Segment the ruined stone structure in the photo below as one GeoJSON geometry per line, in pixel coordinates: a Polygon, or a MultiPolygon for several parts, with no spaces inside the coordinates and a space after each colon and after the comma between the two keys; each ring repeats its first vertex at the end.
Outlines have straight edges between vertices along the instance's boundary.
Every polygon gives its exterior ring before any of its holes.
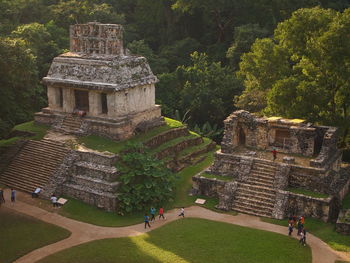
{"type": "Polygon", "coordinates": [[[206,171],[219,176],[231,177],[232,181],[228,182],[199,175],[193,178],[193,187],[196,193],[219,198],[219,207],[257,215],[282,219],[289,214],[302,214],[327,221],[336,219],[339,211],[340,202],[349,190],[349,169],[341,168],[342,153],[337,147],[337,127],[316,126],[299,119],[290,120],[278,117],[266,118],[261,118],[242,110],[233,113],[224,121],[225,127],[221,150],[216,153],[214,164],[206,171]],[[289,189],[302,189],[324,194],[329,197],[323,198],[317,198],[289,191],[289,189]],[[273,148],[277,150],[277,160],[273,162],[272,153],[273,148]]]}
{"type": "Polygon", "coordinates": [[[47,85],[48,107],[35,115],[35,120],[40,123],[52,124],[56,129],[60,129],[66,132],[89,133],[103,135],[118,140],[127,139],[133,135],[136,129],[147,129],[162,124],[160,106],[155,104],[155,84],[157,80],[144,57],[129,55],[123,47],[123,26],[113,24],[102,24],[95,22],[91,23],[74,25],[70,27],[70,51],[57,57],[53,61],[47,76],[43,79],[43,83],[47,85]],[[72,116],[73,112],[81,117],[72,116]]]}

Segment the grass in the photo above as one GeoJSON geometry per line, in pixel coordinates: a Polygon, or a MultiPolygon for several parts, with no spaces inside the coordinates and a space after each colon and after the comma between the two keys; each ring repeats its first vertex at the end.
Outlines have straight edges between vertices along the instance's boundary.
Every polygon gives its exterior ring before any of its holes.
{"type": "Polygon", "coordinates": [[[0,140],[0,147],[5,147],[9,146],[13,144],[20,139],[22,138],[20,137],[12,137],[12,138],[0,140]]]}
{"type": "Polygon", "coordinates": [[[215,178],[219,180],[226,181],[232,181],[232,178],[227,176],[221,176],[213,174],[207,173],[209,172],[205,172],[200,175],[207,178],[215,178]]]}
{"type": "MultiPolygon", "coordinates": [[[[316,236],[325,242],[331,247],[336,250],[341,251],[350,252],[350,236],[346,236],[338,233],[335,230],[335,224],[329,223],[325,223],[320,220],[311,218],[305,218],[305,228],[312,234],[316,236]]],[[[281,220],[266,218],[261,218],[262,221],[274,224],[285,226],[287,227],[287,220],[281,220]]]]}
{"type": "Polygon", "coordinates": [[[14,130],[30,132],[35,133],[35,135],[30,137],[28,137],[28,139],[35,140],[41,140],[45,135],[50,127],[50,126],[39,124],[35,124],[34,121],[30,121],[30,122],[23,123],[15,126],[14,129],[14,130]]]}
{"type": "Polygon", "coordinates": [[[108,263],[119,262],[127,263],[132,262],[167,262],[171,263],[176,262],[191,262],[196,263],[209,262],[222,263],[220,262],[261,263],[284,263],[290,262],[307,263],[311,262],[311,251],[309,247],[301,247],[296,240],[280,234],[233,225],[225,223],[217,222],[202,219],[187,218],[178,220],[145,234],[139,236],[114,239],[108,239],[90,242],[56,253],[41,260],[40,263],[59,263],[68,262],[83,263],[87,262],[91,263],[108,262],[108,263]]]}
{"type": "Polygon", "coordinates": [[[157,153],[163,150],[178,144],[179,143],[195,138],[199,137],[199,135],[195,135],[191,134],[190,135],[178,137],[174,139],[168,141],[162,144],[156,148],[151,150],[151,153],[157,153]]]}
{"type": "Polygon", "coordinates": [[[64,197],[69,200],[60,210],[59,213],[64,216],[70,218],[80,221],[85,222],[96,225],[103,226],[117,227],[137,224],[143,222],[143,213],[139,212],[140,213],[134,213],[130,215],[121,216],[116,213],[108,212],[90,205],[86,204],[81,201],[75,199],[64,197]]]}
{"type": "Polygon", "coordinates": [[[312,197],[319,198],[328,198],[329,196],[329,195],[321,193],[318,193],[311,191],[303,189],[292,188],[288,188],[287,191],[289,191],[293,193],[301,194],[312,197]]]}
{"type": "Polygon", "coordinates": [[[345,209],[350,209],[350,191],[345,197],[342,202],[342,208],[345,209]]]}
{"type": "Polygon", "coordinates": [[[66,238],[70,236],[70,232],[62,228],[49,224],[43,222],[28,216],[17,213],[11,212],[8,210],[0,209],[0,233],[1,238],[0,247],[0,263],[9,263],[33,250],[66,238]]]}
{"type": "Polygon", "coordinates": [[[104,152],[104,151],[108,151],[114,153],[118,153],[122,151],[125,147],[127,142],[137,143],[142,143],[161,133],[174,128],[185,127],[181,122],[168,118],[164,118],[167,125],[165,125],[152,129],[146,133],[139,134],[125,141],[121,141],[117,142],[106,138],[94,135],[83,136],[78,139],[79,143],[83,144],[87,147],[91,149],[104,152]]]}

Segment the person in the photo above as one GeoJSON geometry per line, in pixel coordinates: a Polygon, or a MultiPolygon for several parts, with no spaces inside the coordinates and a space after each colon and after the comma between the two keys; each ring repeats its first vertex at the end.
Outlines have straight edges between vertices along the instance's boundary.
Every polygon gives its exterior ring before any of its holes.
{"type": "Polygon", "coordinates": [[[180,214],[177,216],[181,216],[184,217],[184,208],[183,206],[180,210],[180,214]]]}
{"type": "Polygon", "coordinates": [[[153,222],[151,221],[155,221],[155,217],[156,209],[153,207],[151,207],[150,211],[151,217],[150,221],[153,222]]]}
{"type": "Polygon", "coordinates": [[[53,205],[53,207],[58,207],[57,198],[55,195],[56,194],[52,194],[51,198],[50,198],[53,205]]]}
{"type": "Polygon", "coordinates": [[[147,225],[150,229],[151,227],[151,225],[149,223],[149,216],[147,214],[147,212],[144,217],[145,227],[146,230],[147,225]]]}
{"type": "Polygon", "coordinates": [[[303,230],[304,225],[302,223],[300,218],[299,218],[297,227],[298,231],[297,234],[298,236],[302,234],[301,233],[303,230]]]}
{"type": "Polygon", "coordinates": [[[299,241],[300,244],[304,246],[306,246],[306,229],[304,228],[301,233],[301,237],[299,241]]]}
{"type": "Polygon", "coordinates": [[[32,198],[38,198],[40,193],[42,190],[40,187],[37,187],[32,194],[32,198]]]}
{"type": "Polygon", "coordinates": [[[291,223],[290,222],[288,226],[289,234],[287,235],[291,236],[293,231],[293,224],[291,223]]]}
{"type": "Polygon", "coordinates": [[[273,160],[274,161],[275,161],[277,157],[277,152],[275,148],[272,150],[273,160]]]}
{"type": "Polygon", "coordinates": [[[12,188],[11,191],[11,201],[13,204],[16,200],[16,190],[12,188]]]}
{"type": "Polygon", "coordinates": [[[4,193],[3,189],[0,189],[0,207],[2,203],[5,203],[4,194],[4,193]]]}
{"type": "Polygon", "coordinates": [[[303,226],[305,223],[305,219],[303,215],[300,217],[301,224],[302,222],[303,226]]]}
{"type": "Polygon", "coordinates": [[[159,220],[162,216],[163,219],[167,219],[164,217],[164,210],[162,206],[159,210],[159,220]]]}

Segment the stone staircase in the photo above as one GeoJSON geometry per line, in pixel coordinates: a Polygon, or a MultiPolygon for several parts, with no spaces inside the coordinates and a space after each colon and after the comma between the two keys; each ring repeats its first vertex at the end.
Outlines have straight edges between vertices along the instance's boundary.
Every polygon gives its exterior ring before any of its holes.
{"type": "Polygon", "coordinates": [[[78,152],[80,157],[74,164],[72,171],[64,184],[62,188],[63,194],[80,200],[91,205],[93,205],[108,211],[115,211],[117,204],[116,199],[116,195],[120,182],[116,181],[118,176],[118,172],[114,165],[116,161],[116,155],[107,156],[102,153],[86,152],[78,152]]]}
{"type": "Polygon", "coordinates": [[[69,115],[65,116],[60,127],[58,129],[59,131],[70,134],[80,134],[81,132],[82,121],[81,117],[71,116],[73,115],[69,115]]]}
{"type": "Polygon", "coordinates": [[[257,216],[272,217],[272,214],[275,203],[276,191],[274,187],[274,182],[276,171],[276,167],[274,163],[266,161],[258,160],[254,160],[254,162],[248,178],[245,182],[239,182],[233,206],[233,210],[244,213],[255,215],[257,216]]]}
{"type": "Polygon", "coordinates": [[[34,141],[30,140],[23,145],[21,149],[13,159],[0,177],[0,183],[1,183],[10,187],[27,192],[32,192],[36,187],[45,188],[45,186],[48,182],[50,178],[63,161],[64,158],[68,152],[68,149],[61,143],[49,140],[34,141]]]}

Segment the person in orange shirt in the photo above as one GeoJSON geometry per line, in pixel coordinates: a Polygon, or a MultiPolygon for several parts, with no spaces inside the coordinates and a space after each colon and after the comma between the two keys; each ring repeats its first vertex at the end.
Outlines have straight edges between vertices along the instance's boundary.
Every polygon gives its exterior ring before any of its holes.
{"type": "Polygon", "coordinates": [[[167,219],[164,217],[164,210],[162,206],[159,210],[159,220],[162,216],[163,219],[167,219]]]}

